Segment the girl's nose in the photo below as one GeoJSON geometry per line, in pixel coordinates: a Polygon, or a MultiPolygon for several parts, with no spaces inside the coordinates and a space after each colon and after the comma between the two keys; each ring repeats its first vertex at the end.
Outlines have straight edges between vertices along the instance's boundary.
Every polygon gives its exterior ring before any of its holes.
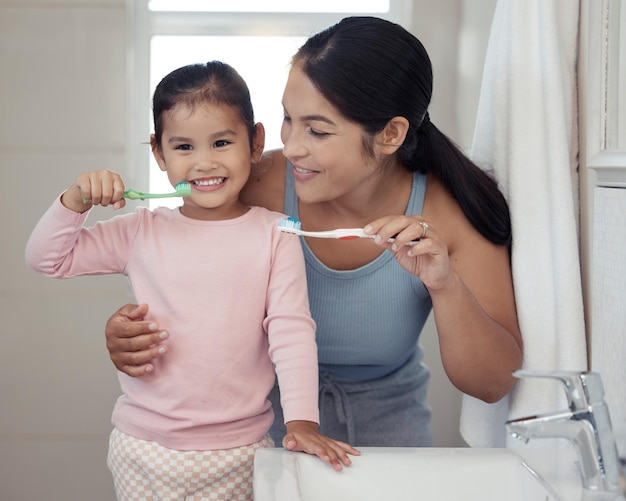
{"type": "Polygon", "coordinates": [[[215,169],[219,166],[218,162],[214,159],[212,155],[208,154],[200,154],[196,159],[194,163],[194,169],[201,171],[207,171],[215,169]]]}

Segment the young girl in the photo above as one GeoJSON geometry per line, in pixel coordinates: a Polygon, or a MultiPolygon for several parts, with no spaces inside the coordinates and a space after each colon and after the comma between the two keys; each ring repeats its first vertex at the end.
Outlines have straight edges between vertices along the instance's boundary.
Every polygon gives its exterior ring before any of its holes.
{"type": "Polygon", "coordinates": [[[167,75],[156,88],[153,100],[154,135],[150,138],[154,157],[173,185],[185,180],[193,188],[179,209],[159,208],[153,211],[142,209],[83,229],[88,210],[94,205],[124,207],[124,184],[119,174],[105,170],[83,174],[57,199],[35,227],[26,248],[26,261],[36,271],[55,278],[116,273],[128,275],[138,300],[150,304],[150,319],[169,329],[170,352],[146,379],[118,374],[123,393],[115,405],[108,460],[119,499],[187,499],[186,495],[207,499],[251,499],[254,450],[274,445],[267,433],[274,418],[268,396],[277,374],[281,388],[287,432],[283,443],[287,448],[315,454],[338,470],[351,463],[346,453],[359,454],[353,447],[318,434],[318,372],[314,323],[310,316],[302,251],[298,240],[277,230],[282,214],[243,204],[238,195],[250,176],[251,164],[258,161],[264,148],[264,128],[255,123],[247,85],[234,69],[220,61],[183,67],[167,75]]]}

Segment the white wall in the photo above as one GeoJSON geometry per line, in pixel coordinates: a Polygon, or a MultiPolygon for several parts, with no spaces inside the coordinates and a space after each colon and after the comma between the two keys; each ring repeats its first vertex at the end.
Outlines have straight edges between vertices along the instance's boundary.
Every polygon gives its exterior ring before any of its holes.
{"type": "Polygon", "coordinates": [[[0,1],[0,165],[3,176],[0,218],[2,229],[2,277],[0,309],[3,326],[0,345],[0,499],[9,501],[114,500],[113,486],[105,463],[112,405],[119,392],[116,377],[104,346],[103,325],[110,314],[120,305],[131,300],[122,278],[90,278],[61,281],[46,279],[29,270],[24,263],[24,245],[33,226],[54,197],[86,169],[107,168],[123,169],[125,157],[125,5],[123,0],[93,1],[0,1]]]}
{"type": "MultiPolygon", "coordinates": [[[[29,501],[113,500],[114,494],[105,459],[112,407],[119,392],[115,372],[105,348],[103,330],[106,319],[117,307],[133,300],[122,277],[92,277],[60,281],[40,277],[24,265],[24,245],[34,225],[54,197],[86,169],[110,168],[125,173],[126,145],[126,4],[124,0],[0,0],[0,165],[4,180],[1,195],[2,254],[1,315],[3,326],[0,345],[0,500],[29,501]]],[[[488,26],[494,0],[480,0],[486,17],[477,22],[467,18],[466,0],[415,1],[414,30],[429,50],[435,67],[435,97],[430,118],[464,146],[469,146],[471,132],[459,117],[459,107],[474,106],[478,90],[470,91],[482,72],[482,59],[476,63],[476,72],[468,77],[473,84],[463,85],[464,97],[455,99],[458,83],[458,49],[465,30],[454,36],[459,25],[488,26]]],[[[463,445],[458,432],[459,394],[447,381],[441,367],[432,321],[423,338],[434,377],[429,397],[435,412],[434,426],[436,446],[463,445]]],[[[110,217],[110,211],[96,209],[90,219],[110,217]]]]}

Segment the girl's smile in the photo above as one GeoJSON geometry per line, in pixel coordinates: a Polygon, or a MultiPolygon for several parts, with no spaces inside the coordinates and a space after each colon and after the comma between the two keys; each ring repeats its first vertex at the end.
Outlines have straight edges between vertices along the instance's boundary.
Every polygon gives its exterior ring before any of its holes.
{"type": "Polygon", "coordinates": [[[191,181],[192,187],[196,188],[199,191],[205,192],[209,192],[218,190],[223,187],[227,179],[226,177],[212,177],[206,178],[196,179],[191,181]]]}

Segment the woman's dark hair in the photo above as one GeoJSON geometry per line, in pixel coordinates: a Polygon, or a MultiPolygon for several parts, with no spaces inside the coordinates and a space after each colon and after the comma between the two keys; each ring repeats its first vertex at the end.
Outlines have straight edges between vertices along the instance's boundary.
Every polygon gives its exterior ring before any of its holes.
{"type": "Polygon", "coordinates": [[[153,116],[155,132],[155,145],[160,148],[163,129],[163,115],[179,105],[186,105],[192,110],[198,106],[207,103],[228,105],[238,111],[243,122],[248,128],[251,148],[255,129],[254,115],[249,90],[246,83],[236,70],[229,65],[219,61],[211,61],[204,64],[192,64],[176,69],[164,77],[156,87],[153,98],[153,116]]]}
{"type": "Polygon", "coordinates": [[[432,67],[425,48],[418,39],[398,24],[374,17],[348,17],[308,39],[293,57],[292,64],[299,66],[325,98],[330,102],[348,119],[362,126],[371,136],[381,131],[392,117],[403,116],[410,122],[406,138],[397,154],[403,165],[411,172],[432,173],[441,180],[458,202],[468,220],[484,237],[497,244],[511,246],[511,226],[508,206],[494,179],[476,165],[444,134],[431,123],[427,112],[432,93],[432,67]]]}

